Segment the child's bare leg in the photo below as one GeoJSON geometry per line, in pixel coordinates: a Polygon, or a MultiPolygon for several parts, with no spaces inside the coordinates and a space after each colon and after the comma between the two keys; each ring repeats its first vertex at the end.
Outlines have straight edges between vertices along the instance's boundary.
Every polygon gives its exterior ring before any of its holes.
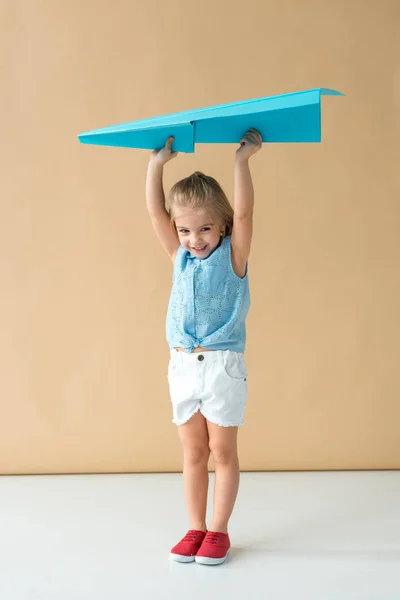
{"type": "Polygon", "coordinates": [[[206,517],[207,497],[209,480],[208,469],[208,463],[210,452],[208,431],[206,421],[201,413],[197,412],[188,422],[178,428],[180,438],[183,444],[184,460],[183,472],[185,497],[190,524],[190,529],[201,530],[206,531],[206,517]]]}
{"type": "Polygon", "coordinates": [[[222,427],[206,421],[209,433],[209,443],[215,466],[214,509],[213,520],[209,527],[209,531],[228,533],[228,522],[233,510],[238,491],[240,475],[238,455],[237,452],[237,439],[238,427],[222,427]]]}

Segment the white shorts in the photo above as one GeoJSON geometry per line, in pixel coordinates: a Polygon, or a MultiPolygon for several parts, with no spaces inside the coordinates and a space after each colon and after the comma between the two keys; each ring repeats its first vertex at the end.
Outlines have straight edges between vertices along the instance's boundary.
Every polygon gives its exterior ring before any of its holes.
{"type": "Polygon", "coordinates": [[[243,425],[244,421],[244,411],[247,398],[247,370],[243,353],[235,352],[228,350],[220,350],[201,353],[187,353],[170,348],[171,356],[168,368],[168,377],[171,400],[173,408],[173,423],[180,425],[184,424],[199,410],[204,417],[211,422],[224,427],[243,425]]]}

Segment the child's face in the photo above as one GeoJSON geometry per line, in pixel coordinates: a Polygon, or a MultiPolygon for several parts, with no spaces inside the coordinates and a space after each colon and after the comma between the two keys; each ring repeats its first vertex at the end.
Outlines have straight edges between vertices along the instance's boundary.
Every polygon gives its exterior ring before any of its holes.
{"type": "Polygon", "coordinates": [[[221,237],[221,231],[216,219],[212,217],[206,212],[202,210],[186,209],[180,209],[175,218],[175,223],[181,245],[195,257],[201,259],[205,258],[219,245],[221,237]]]}

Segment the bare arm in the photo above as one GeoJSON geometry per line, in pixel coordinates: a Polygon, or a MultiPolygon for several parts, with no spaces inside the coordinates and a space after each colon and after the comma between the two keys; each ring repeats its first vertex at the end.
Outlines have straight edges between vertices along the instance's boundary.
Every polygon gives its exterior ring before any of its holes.
{"type": "Polygon", "coordinates": [[[254,191],[250,169],[248,159],[247,160],[235,161],[234,172],[234,212],[236,218],[241,218],[252,214],[254,206],[254,191]]]}
{"type": "Polygon", "coordinates": [[[147,171],[146,184],[146,201],[147,207],[150,217],[157,216],[161,213],[166,210],[165,205],[165,196],[163,186],[163,164],[160,164],[150,159],[147,171]]]}
{"type": "Polygon", "coordinates": [[[150,159],[147,171],[146,184],[146,204],[151,221],[156,234],[165,250],[171,259],[174,260],[176,252],[179,247],[179,239],[177,233],[172,230],[170,223],[170,217],[165,206],[165,196],[163,186],[163,172],[164,164],[178,155],[170,149],[174,138],[169,138],[164,148],[160,150],[156,150],[151,153],[150,159]]]}
{"type": "Polygon", "coordinates": [[[253,226],[254,190],[249,165],[249,158],[262,147],[262,142],[261,135],[253,129],[250,129],[242,139],[240,148],[236,151],[234,171],[234,214],[231,241],[232,265],[237,275],[243,277],[246,271],[246,265],[250,252],[252,238],[253,226]]]}
{"type": "Polygon", "coordinates": [[[234,210],[236,218],[241,218],[249,216],[253,213],[254,203],[254,192],[251,174],[249,164],[249,158],[261,148],[262,141],[260,134],[255,129],[250,129],[242,139],[240,148],[236,151],[234,173],[234,210]]]}

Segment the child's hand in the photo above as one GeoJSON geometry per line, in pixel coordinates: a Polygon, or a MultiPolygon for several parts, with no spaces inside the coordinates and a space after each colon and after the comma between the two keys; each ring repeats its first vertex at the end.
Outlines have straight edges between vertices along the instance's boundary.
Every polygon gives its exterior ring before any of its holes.
{"type": "Polygon", "coordinates": [[[236,160],[240,162],[242,161],[246,161],[254,154],[259,151],[262,147],[262,137],[258,131],[252,128],[251,128],[245,134],[240,142],[240,146],[236,152],[236,160]]]}
{"type": "Polygon", "coordinates": [[[177,156],[179,152],[172,152],[171,147],[174,139],[173,135],[167,139],[165,146],[159,150],[154,150],[151,152],[150,159],[151,162],[160,166],[162,166],[169,161],[177,156]]]}

